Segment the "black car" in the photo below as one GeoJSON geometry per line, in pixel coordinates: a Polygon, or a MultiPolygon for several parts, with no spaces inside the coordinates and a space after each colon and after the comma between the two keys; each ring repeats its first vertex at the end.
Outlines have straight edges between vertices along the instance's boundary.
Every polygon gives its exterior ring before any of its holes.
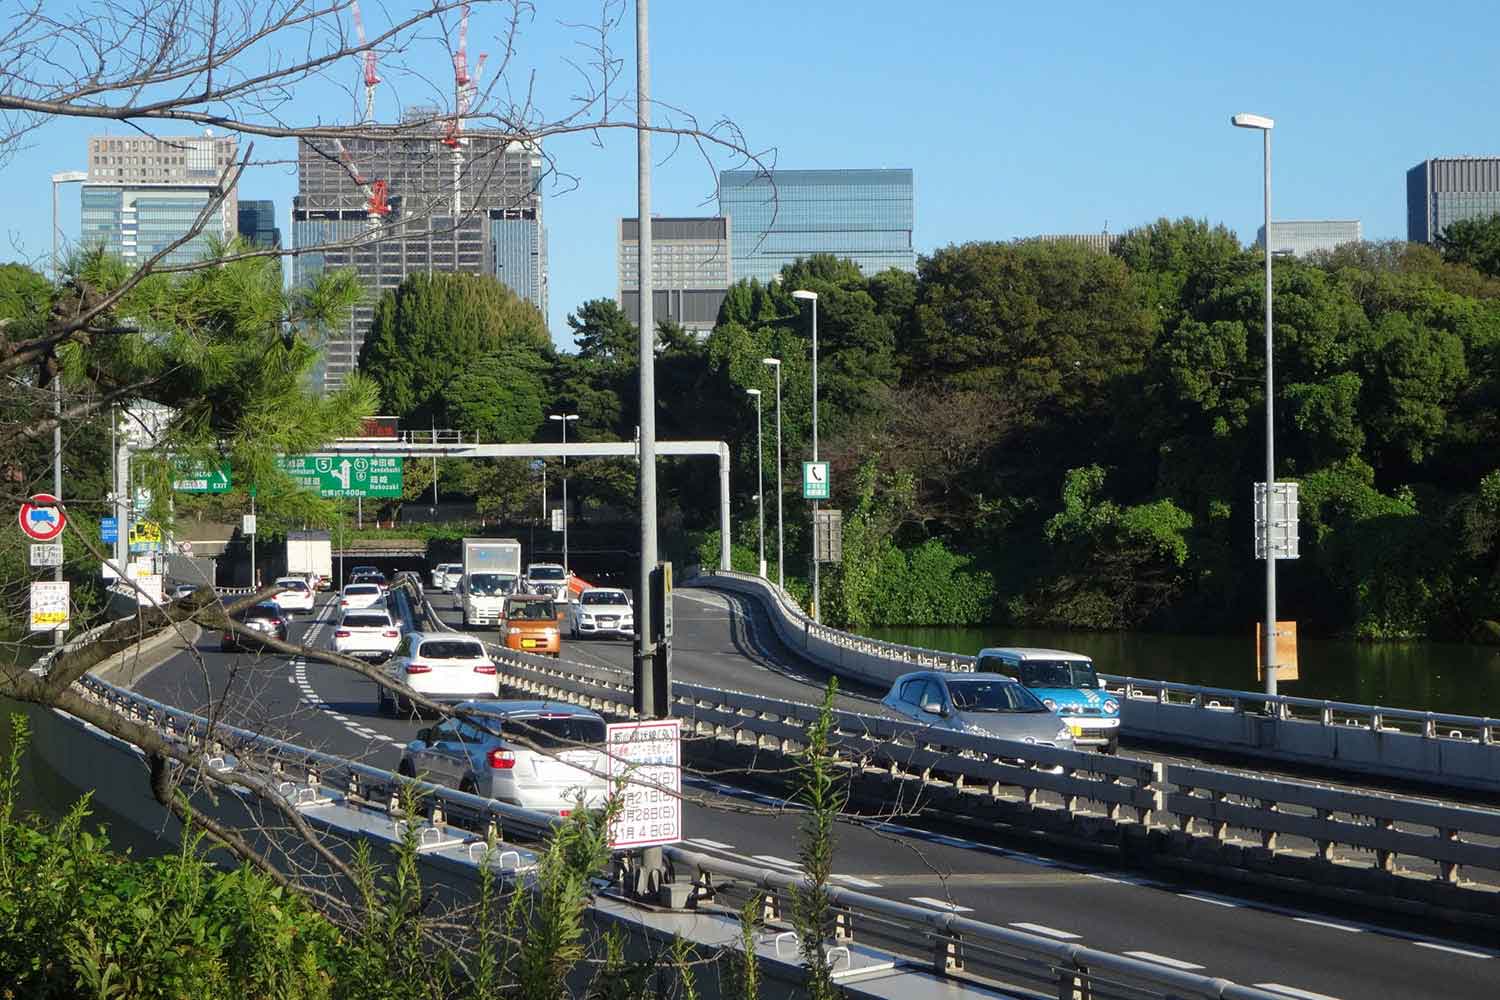
{"type": "Polygon", "coordinates": [[[384,574],[377,570],[370,569],[366,570],[358,570],[351,573],[348,579],[348,583],[372,583],[380,585],[384,590],[388,585],[387,580],[384,574]]]}
{"type": "MultiPolygon", "coordinates": [[[[250,630],[285,641],[289,635],[286,617],[274,600],[257,604],[234,614],[233,619],[250,630]]],[[[225,630],[221,633],[220,648],[223,652],[236,651],[247,647],[260,648],[251,637],[225,630]]]]}

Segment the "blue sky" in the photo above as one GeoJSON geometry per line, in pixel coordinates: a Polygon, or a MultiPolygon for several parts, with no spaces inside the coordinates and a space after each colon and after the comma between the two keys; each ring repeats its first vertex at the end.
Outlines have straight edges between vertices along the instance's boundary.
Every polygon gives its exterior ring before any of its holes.
{"type": "MultiPolygon", "coordinates": [[[[1500,92],[1499,7],[1479,0],[1453,0],[1441,6],[1333,0],[1228,5],[1176,2],[1023,5],[999,2],[813,4],[771,0],[742,4],[657,0],[651,4],[654,96],[710,122],[728,117],[782,168],[912,167],[916,176],[916,247],[923,254],[946,244],[1056,232],[1120,231],[1162,216],[1206,217],[1252,239],[1261,214],[1259,136],[1230,128],[1230,114],[1250,110],[1276,117],[1273,155],[1276,218],[1360,218],[1367,239],[1405,238],[1404,171],[1429,155],[1500,154],[1494,94],[1500,92]]],[[[558,138],[547,146],[577,187],[547,191],[552,334],[568,347],[566,314],[584,300],[615,294],[615,220],[635,212],[634,138],[618,130],[596,145],[589,136],[558,138]]],[[[62,121],[47,128],[2,169],[9,202],[0,259],[43,260],[49,245],[49,173],[84,166],[84,141],[97,127],[62,121]]],[[[578,79],[564,60],[588,58],[563,22],[597,19],[599,5],[589,0],[539,1],[510,78],[521,88],[534,69],[538,104],[552,118],[564,113],[578,79]]],[[[713,169],[696,152],[657,138],[654,210],[663,215],[712,213],[713,169]]],[[[283,219],[296,183],[286,168],[264,167],[242,181],[241,198],[273,197],[283,219]]],[[[381,88],[376,113],[394,118],[398,99],[422,100],[418,86],[396,82],[381,88]]],[[[470,49],[493,49],[499,14],[476,9],[470,49]]],[[[614,41],[634,85],[633,5],[614,41]]],[[[77,235],[77,188],[63,193],[62,232],[77,235]]],[[[350,104],[308,91],[309,118],[350,104]]],[[[432,77],[450,78],[444,52],[429,44],[432,77]]],[[[368,2],[365,17],[375,29],[388,15],[368,2]]],[[[390,0],[390,14],[406,11],[405,0],[390,0]]]]}

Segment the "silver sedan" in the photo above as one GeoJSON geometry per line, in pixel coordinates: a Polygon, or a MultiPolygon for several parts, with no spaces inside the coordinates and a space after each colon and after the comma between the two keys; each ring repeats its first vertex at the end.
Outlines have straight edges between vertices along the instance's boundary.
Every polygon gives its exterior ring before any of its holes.
{"type": "Polygon", "coordinates": [[[921,671],[900,676],[881,703],[905,717],[932,727],[1063,749],[1074,749],[1071,733],[1062,720],[1025,687],[1013,678],[998,673],[958,673],[935,671],[921,671]]]}

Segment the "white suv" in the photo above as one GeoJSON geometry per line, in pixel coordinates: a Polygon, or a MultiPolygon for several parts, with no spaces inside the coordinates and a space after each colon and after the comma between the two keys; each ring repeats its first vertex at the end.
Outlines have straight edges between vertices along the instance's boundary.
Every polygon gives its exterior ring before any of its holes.
{"type": "Polygon", "coordinates": [[[295,612],[302,612],[310,614],[314,609],[315,595],[305,576],[284,576],[276,579],[275,586],[282,588],[273,598],[280,609],[289,617],[295,612]]]}
{"type": "Polygon", "coordinates": [[[570,599],[569,588],[569,575],[561,564],[533,563],[528,565],[524,579],[525,593],[544,595],[552,598],[557,601],[565,601],[570,599]]]}
{"type": "MultiPolygon", "coordinates": [[[[434,701],[459,701],[476,698],[496,698],[499,686],[496,666],[479,639],[451,633],[443,634],[412,632],[401,639],[392,657],[384,666],[394,679],[434,701]]],[[[402,715],[411,707],[383,686],[376,689],[380,711],[402,715]]]]}
{"type": "Polygon", "coordinates": [[[380,586],[374,583],[350,583],[344,587],[339,600],[339,606],[341,610],[351,610],[383,605],[384,594],[380,586]]]}
{"type": "Polygon", "coordinates": [[[334,630],[333,648],[336,653],[380,663],[391,656],[400,641],[401,629],[384,608],[371,607],[345,611],[334,630]]]}
{"type": "Polygon", "coordinates": [[[452,592],[463,575],[463,565],[459,563],[440,563],[434,567],[430,575],[432,588],[436,591],[445,592],[452,592]]]}
{"type": "Polygon", "coordinates": [[[609,636],[629,638],[634,634],[633,608],[628,594],[623,590],[608,588],[591,588],[581,593],[577,602],[566,605],[568,609],[569,628],[571,636],[576,639],[582,636],[609,636]]]}

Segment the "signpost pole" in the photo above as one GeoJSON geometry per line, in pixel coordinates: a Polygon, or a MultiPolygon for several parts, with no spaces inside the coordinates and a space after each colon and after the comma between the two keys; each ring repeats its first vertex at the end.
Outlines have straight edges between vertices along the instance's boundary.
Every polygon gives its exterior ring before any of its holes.
{"type": "MultiPolygon", "coordinates": [[[[61,420],[61,381],[60,362],[53,374],[53,412],[55,423],[53,434],[54,466],[54,494],[60,505],[63,499],[62,484],[62,443],[61,420]]],[[[63,580],[63,566],[59,564],[53,568],[53,581],[59,583],[63,580]]],[[[61,645],[64,639],[62,629],[53,631],[53,645],[61,645]]],[[[54,183],[54,235],[56,230],[55,221],[55,208],[57,187],[54,183]]],[[[54,279],[56,275],[56,256],[54,252],[54,279]]]]}
{"type": "MultiPolygon", "coordinates": [[[[256,569],[255,532],[251,531],[249,535],[250,553],[250,584],[252,589],[258,588],[256,569]]],[[[252,487],[250,498],[250,513],[253,520],[256,516],[256,498],[254,489],[252,487]]],[[[252,521],[253,526],[258,526],[258,522],[252,521]]]]}

